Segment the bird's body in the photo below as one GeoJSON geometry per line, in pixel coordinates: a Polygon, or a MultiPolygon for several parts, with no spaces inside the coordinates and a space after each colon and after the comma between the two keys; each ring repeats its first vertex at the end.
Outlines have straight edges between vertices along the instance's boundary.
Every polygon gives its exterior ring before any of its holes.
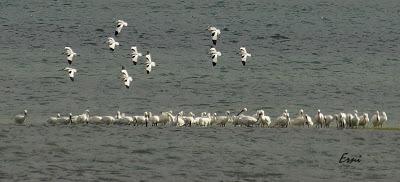
{"type": "Polygon", "coordinates": [[[155,62],[152,62],[151,56],[152,55],[148,52],[146,56],[145,55],[146,59],[146,68],[145,68],[148,75],[151,71],[153,66],[154,67],[156,66],[155,62]]]}
{"type": "Polygon", "coordinates": [[[77,53],[74,52],[71,47],[65,47],[65,53],[67,56],[67,60],[70,65],[71,65],[74,57],[77,56],[77,53]]]}
{"type": "Polygon", "coordinates": [[[244,66],[245,66],[247,59],[247,57],[251,57],[251,54],[248,53],[245,47],[241,47],[240,49],[241,61],[243,65],[244,66]]]}
{"type": "Polygon", "coordinates": [[[74,78],[77,71],[76,69],[70,67],[66,67],[62,70],[67,71],[69,77],[71,81],[74,81],[74,78]]]}
{"type": "Polygon", "coordinates": [[[23,124],[25,121],[27,117],[27,109],[26,111],[25,109],[23,114],[19,114],[14,117],[14,120],[16,124],[23,124]]]}
{"type": "Polygon", "coordinates": [[[127,71],[123,65],[122,67],[120,77],[120,78],[125,86],[125,87],[129,89],[130,87],[130,85],[133,80],[131,76],[130,77],[127,71]]]}
{"type": "Polygon", "coordinates": [[[221,56],[222,55],[221,52],[217,51],[216,48],[212,47],[214,48],[210,48],[209,54],[211,55],[211,59],[213,67],[214,65],[215,67],[218,61],[218,56],[221,56]]]}
{"type": "Polygon", "coordinates": [[[117,23],[115,31],[115,36],[117,36],[121,31],[124,26],[128,26],[128,23],[122,20],[117,20],[117,23]]]}
{"type": "Polygon", "coordinates": [[[215,27],[211,26],[210,28],[209,26],[207,30],[211,33],[211,37],[212,39],[213,45],[216,45],[218,38],[218,37],[221,33],[221,31],[215,27]]]}
{"type": "Polygon", "coordinates": [[[119,42],[115,41],[114,38],[110,37],[108,39],[108,43],[110,50],[114,51],[117,45],[118,47],[120,45],[119,42]]]}
{"type": "Polygon", "coordinates": [[[142,53],[139,53],[136,46],[132,46],[131,49],[132,50],[131,54],[132,58],[131,56],[133,64],[136,65],[138,61],[138,58],[142,56],[142,53]]]}

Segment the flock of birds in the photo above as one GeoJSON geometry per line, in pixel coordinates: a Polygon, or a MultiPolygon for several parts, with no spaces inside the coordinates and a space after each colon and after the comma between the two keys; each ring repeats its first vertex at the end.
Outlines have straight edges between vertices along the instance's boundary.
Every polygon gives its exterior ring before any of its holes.
{"type": "MultiPolygon", "coordinates": [[[[211,37],[213,45],[210,47],[209,53],[211,58],[212,66],[216,66],[218,59],[222,54],[216,48],[217,40],[221,33],[221,31],[215,27],[211,26],[206,29],[211,33],[211,37]]],[[[120,78],[124,85],[129,88],[131,83],[133,79],[128,73],[124,66],[122,66],[120,78]]],[[[145,65],[145,69],[148,75],[152,71],[152,67],[156,67],[156,63],[152,61],[151,56],[148,50],[145,56],[146,60],[145,65]]],[[[142,55],[142,53],[138,52],[138,48],[135,46],[131,46],[131,59],[133,64],[136,65],[139,59],[142,55]]],[[[79,55],[74,52],[71,47],[65,47],[65,50],[64,54],[66,54],[68,63],[70,65],[72,65],[74,58],[79,55]]],[[[245,47],[240,47],[239,52],[243,66],[245,66],[248,57],[252,57],[250,53],[248,53],[245,47]]],[[[115,30],[115,36],[119,35],[124,27],[128,26],[128,23],[122,20],[117,20],[117,24],[115,30]]],[[[109,49],[113,52],[120,44],[112,37],[108,37],[108,41],[107,41],[109,49]]],[[[70,67],[65,67],[63,70],[67,72],[69,77],[71,81],[75,81],[75,76],[77,72],[77,69],[70,67]]]]}
{"type": "MultiPolygon", "coordinates": [[[[136,115],[132,116],[117,111],[115,116],[107,115],[109,116],[89,116],[89,109],[79,115],[73,115],[70,112],[68,116],[62,116],[58,114],[49,118],[46,122],[51,125],[89,124],[103,124],[110,125],[114,124],[140,126],[154,126],[163,125],[183,127],[196,126],[201,126],[205,127],[210,126],[219,126],[223,127],[227,125],[238,126],[245,126],[250,127],[254,126],[275,128],[298,127],[310,127],[314,126],[318,128],[330,127],[332,124],[336,124],[336,128],[352,128],[367,127],[371,123],[373,127],[378,127],[382,128],[384,123],[388,120],[386,113],[377,111],[370,119],[368,113],[363,113],[361,116],[356,109],[353,113],[341,113],[330,115],[329,114],[325,115],[318,109],[314,117],[311,117],[301,109],[295,118],[291,119],[288,111],[286,110],[279,116],[275,120],[271,120],[271,117],[265,114],[264,110],[257,110],[253,115],[246,115],[242,113],[247,112],[247,108],[243,108],[240,112],[233,116],[230,111],[226,111],[225,116],[220,116],[215,113],[202,112],[198,118],[193,112],[189,112],[185,115],[183,111],[178,112],[174,116],[173,111],[162,112],[158,115],[153,115],[152,112],[146,112],[142,115],[136,115]]],[[[18,124],[24,124],[27,117],[27,110],[24,110],[24,114],[15,116],[15,122],[18,124]]]]}
{"type": "MultiPolygon", "coordinates": [[[[287,110],[286,110],[278,117],[273,122],[270,116],[267,116],[263,110],[258,110],[254,115],[243,115],[248,110],[244,108],[236,115],[232,115],[227,110],[225,116],[219,116],[215,113],[211,114],[206,112],[201,113],[199,117],[195,117],[195,113],[189,112],[185,116],[183,110],[174,116],[172,111],[162,112],[158,115],[154,115],[150,112],[144,112],[144,114],[139,116],[129,116],[118,111],[116,116],[89,116],[89,109],[82,114],[73,116],[71,113],[63,117],[59,114],[48,119],[46,123],[53,124],[115,124],[138,125],[151,125],[156,126],[160,124],[176,126],[190,126],[194,125],[203,126],[213,126],[211,125],[224,126],[230,124],[234,126],[249,126],[272,127],[305,126],[328,127],[334,122],[338,128],[349,128],[364,127],[371,123],[373,127],[382,127],[387,120],[387,116],[385,112],[380,113],[378,110],[369,120],[368,113],[364,113],[359,116],[357,110],[352,113],[340,113],[332,115],[323,115],[319,109],[313,119],[301,109],[296,118],[291,119],[287,110]]],[[[216,48],[218,38],[222,32],[215,27],[211,26],[206,29],[211,33],[212,45],[209,50],[212,66],[216,66],[219,58],[222,54],[216,48]]],[[[120,78],[125,87],[129,89],[133,79],[128,73],[124,65],[121,67],[120,78]]],[[[142,55],[136,46],[131,46],[131,60],[135,66],[142,55]]],[[[79,55],[73,51],[71,47],[65,47],[65,53],[67,57],[68,64],[72,65],[74,58],[79,55]]],[[[149,51],[147,51],[145,69],[148,75],[152,71],[152,67],[157,65],[153,62],[149,51]]],[[[240,47],[239,52],[241,59],[242,65],[246,66],[247,58],[252,56],[247,52],[246,47],[240,47]]],[[[124,27],[128,26],[128,23],[122,20],[118,20],[115,30],[115,36],[119,35],[124,27]]],[[[15,116],[14,121],[18,124],[23,124],[26,120],[28,111],[25,109],[23,114],[15,116]]],[[[108,37],[108,47],[113,52],[120,44],[112,37],[108,37]]],[[[70,81],[74,81],[77,69],[70,67],[66,67],[62,70],[67,71],[70,81]]]]}

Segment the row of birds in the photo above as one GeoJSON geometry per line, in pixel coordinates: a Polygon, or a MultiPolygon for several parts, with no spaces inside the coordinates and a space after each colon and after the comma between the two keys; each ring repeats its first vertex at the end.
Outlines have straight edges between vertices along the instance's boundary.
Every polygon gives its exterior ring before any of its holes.
{"type": "MultiPolygon", "coordinates": [[[[265,114],[264,110],[257,110],[255,114],[251,115],[242,114],[247,111],[247,108],[243,108],[238,114],[232,116],[230,111],[226,111],[225,116],[219,116],[215,113],[202,112],[199,117],[195,117],[194,113],[190,112],[185,115],[183,111],[181,111],[174,116],[172,111],[165,112],[161,112],[160,115],[154,115],[150,112],[146,112],[142,115],[130,116],[117,110],[116,116],[109,115],[107,116],[89,116],[89,109],[79,115],[73,115],[69,112],[69,116],[62,117],[59,113],[55,116],[50,117],[47,121],[48,124],[56,125],[65,124],[115,124],[157,126],[160,124],[164,125],[179,126],[190,126],[194,125],[201,126],[210,126],[214,125],[219,126],[225,126],[228,124],[235,126],[249,126],[272,127],[277,127],[282,128],[290,126],[305,126],[309,127],[313,126],[322,128],[325,127],[330,127],[331,123],[336,123],[336,128],[349,128],[366,127],[371,122],[373,127],[382,127],[387,120],[388,119],[386,113],[377,111],[370,119],[368,113],[363,113],[360,117],[357,110],[352,113],[341,113],[330,115],[323,115],[319,109],[313,119],[301,109],[298,114],[294,119],[291,119],[288,111],[286,110],[272,122],[271,117],[265,114]]],[[[27,115],[27,110],[24,110],[24,114],[15,116],[15,124],[22,124],[26,121],[27,115]]]]}
{"type": "MultiPolygon", "coordinates": [[[[129,88],[131,83],[133,79],[129,75],[124,66],[122,66],[121,74],[120,78],[125,86],[129,88]]],[[[222,53],[218,51],[215,47],[211,47],[209,52],[211,59],[212,65],[215,67],[218,61],[218,57],[222,55],[222,53]]],[[[213,45],[216,46],[217,41],[221,31],[215,27],[211,26],[206,29],[211,33],[211,37],[213,45]]],[[[151,56],[148,50],[146,56],[145,69],[148,75],[151,72],[152,68],[156,66],[155,62],[152,61],[151,56]]],[[[143,54],[139,52],[136,46],[131,46],[131,56],[132,62],[135,66],[138,62],[138,60],[143,54]]],[[[65,47],[65,53],[67,57],[68,64],[71,65],[74,59],[78,54],[74,52],[71,47],[65,47]]],[[[245,47],[240,47],[241,62],[245,67],[247,60],[247,58],[252,56],[247,51],[245,47]]],[[[119,35],[123,28],[123,27],[128,26],[128,23],[122,20],[117,20],[117,24],[115,30],[115,36],[119,35]]],[[[67,71],[69,77],[71,81],[75,81],[75,74],[77,73],[77,69],[68,66],[61,70],[67,71]]],[[[116,47],[120,45],[113,37],[108,37],[108,45],[111,51],[115,51],[116,47]]]]}

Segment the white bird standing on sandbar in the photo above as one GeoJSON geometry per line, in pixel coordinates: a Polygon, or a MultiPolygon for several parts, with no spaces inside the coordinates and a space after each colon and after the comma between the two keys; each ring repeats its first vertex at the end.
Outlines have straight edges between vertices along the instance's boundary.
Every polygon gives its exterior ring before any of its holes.
{"type": "Polygon", "coordinates": [[[216,48],[212,47],[213,48],[210,48],[209,54],[211,55],[212,63],[213,66],[217,66],[216,65],[218,61],[218,56],[221,56],[222,55],[221,52],[217,51],[216,48]]]}
{"type": "Polygon", "coordinates": [[[77,53],[74,52],[71,47],[65,47],[65,52],[66,50],[65,54],[67,55],[67,60],[70,65],[71,65],[74,57],[77,56],[77,53]]]}
{"type": "Polygon", "coordinates": [[[146,60],[146,68],[145,68],[148,75],[151,71],[152,69],[152,67],[154,67],[156,66],[155,62],[152,62],[151,57],[151,55],[149,51],[148,51],[146,55],[145,54],[146,60]]]}
{"type": "Polygon", "coordinates": [[[66,67],[62,70],[65,71],[67,71],[70,79],[72,80],[70,81],[74,81],[75,72],[76,74],[77,70],[76,69],[68,67],[66,67]]]}
{"type": "Polygon", "coordinates": [[[209,26],[207,30],[210,32],[211,32],[211,34],[213,45],[216,45],[218,37],[221,33],[221,31],[215,27],[213,26],[209,26]]]}
{"type": "Polygon", "coordinates": [[[115,36],[117,36],[121,31],[124,26],[128,26],[128,23],[122,20],[117,20],[117,23],[115,31],[115,36]]]}
{"type": "Polygon", "coordinates": [[[123,65],[121,71],[121,75],[120,77],[123,82],[125,86],[125,87],[129,89],[130,85],[130,84],[133,80],[132,77],[130,77],[127,71],[123,65]]]}
{"type": "Polygon", "coordinates": [[[251,54],[247,52],[246,48],[244,47],[240,47],[241,61],[243,65],[244,66],[245,66],[247,59],[247,57],[251,57],[251,54]]]}
{"type": "Polygon", "coordinates": [[[14,120],[16,124],[23,124],[27,117],[27,109],[26,111],[25,109],[23,114],[19,114],[14,117],[14,120]]]}
{"type": "Polygon", "coordinates": [[[118,47],[120,45],[118,41],[117,43],[114,39],[115,38],[109,37],[108,39],[108,43],[110,50],[114,51],[117,45],[118,47]]]}
{"type": "Polygon", "coordinates": [[[137,47],[136,46],[132,46],[131,48],[132,52],[131,51],[132,61],[134,65],[136,65],[138,61],[138,58],[142,56],[142,53],[140,53],[137,51],[137,47]]]}

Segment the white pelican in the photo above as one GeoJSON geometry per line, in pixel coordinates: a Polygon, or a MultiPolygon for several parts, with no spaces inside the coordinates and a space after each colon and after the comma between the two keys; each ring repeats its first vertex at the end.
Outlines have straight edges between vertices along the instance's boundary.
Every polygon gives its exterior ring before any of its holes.
{"type": "Polygon", "coordinates": [[[215,124],[222,127],[226,126],[226,122],[227,124],[230,118],[230,111],[226,111],[225,114],[225,116],[217,116],[217,115],[215,112],[213,118],[215,124]]]}
{"type": "Polygon", "coordinates": [[[369,121],[369,118],[368,113],[364,113],[360,118],[359,126],[361,126],[365,128],[365,125],[366,127],[369,121]]]}
{"type": "Polygon", "coordinates": [[[120,77],[123,82],[125,86],[125,87],[129,89],[130,87],[131,82],[133,81],[132,76],[131,78],[123,65],[122,68],[120,77]]]}
{"type": "Polygon", "coordinates": [[[120,45],[118,41],[117,43],[114,39],[115,38],[109,37],[108,39],[108,43],[110,50],[114,51],[117,45],[118,47],[120,45]]]}
{"type": "Polygon", "coordinates": [[[76,123],[82,123],[87,124],[89,120],[89,110],[84,110],[86,111],[82,114],[77,116],[76,121],[76,123]]]}
{"type": "Polygon", "coordinates": [[[185,121],[183,119],[183,111],[179,112],[175,118],[174,123],[175,126],[180,126],[178,127],[185,126],[185,121]]]}
{"type": "Polygon", "coordinates": [[[74,81],[75,72],[76,74],[77,70],[76,69],[68,67],[65,67],[63,70],[63,71],[67,71],[70,79],[72,81],[74,81]]]}
{"type": "Polygon", "coordinates": [[[131,48],[132,52],[131,51],[132,61],[134,65],[136,65],[138,61],[138,58],[142,56],[142,53],[140,53],[137,51],[137,47],[136,46],[132,46],[131,48]]]}
{"type": "Polygon", "coordinates": [[[218,61],[218,56],[221,56],[222,55],[221,52],[217,51],[216,48],[212,47],[211,49],[210,47],[209,54],[211,55],[212,63],[213,66],[217,66],[216,65],[218,61]]]}
{"type": "Polygon", "coordinates": [[[156,66],[155,62],[153,62],[152,63],[151,56],[150,52],[147,52],[146,56],[145,54],[146,60],[146,68],[145,68],[148,75],[151,71],[152,69],[152,67],[154,67],[156,66]]]}
{"type": "Polygon", "coordinates": [[[221,31],[215,27],[211,26],[209,26],[207,30],[211,33],[211,34],[213,45],[216,45],[218,37],[221,33],[221,31]]]}
{"type": "Polygon", "coordinates": [[[334,116],[330,115],[325,115],[324,117],[324,121],[325,127],[330,127],[330,125],[334,120],[334,116]]]}
{"type": "Polygon", "coordinates": [[[102,124],[103,123],[102,119],[104,118],[100,116],[90,116],[88,122],[88,123],[93,124],[102,124]]]}
{"type": "Polygon", "coordinates": [[[115,31],[115,36],[117,36],[121,31],[124,26],[128,26],[128,23],[122,20],[117,20],[117,23],[115,31]]]}
{"type": "Polygon", "coordinates": [[[383,126],[383,122],[384,124],[387,120],[387,116],[385,112],[382,112],[382,116],[380,120],[379,125],[382,129],[383,126]]]}
{"type": "Polygon", "coordinates": [[[188,115],[183,117],[183,119],[186,127],[187,126],[191,126],[194,121],[195,114],[193,112],[189,112],[188,115]]]}
{"type": "Polygon", "coordinates": [[[324,116],[318,108],[317,113],[314,118],[314,120],[317,128],[319,126],[322,128],[324,124],[325,120],[324,121],[324,116]]]}
{"type": "Polygon", "coordinates": [[[313,126],[313,123],[311,117],[307,114],[306,113],[304,117],[305,119],[305,125],[307,125],[307,127],[313,126]]]}
{"type": "Polygon", "coordinates": [[[208,114],[206,112],[202,112],[200,115],[200,117],[197,117],[193,119],[195,120],[191,123],[195,125],[200,125],[200,119],[206,116],[208,114]]]}
{"type": "Polygon", "coordinates": [[[101,123],[106,124],[114,124],[115,120],[115,117],[111,116],[102,116],[101,123]]]}
{"type": "Polygon", "coordinates": [[[360,121],[360,119],[358,115],[358,111],[356,110],[354,110],[355,114],[354,112],[354,116],[351,121],[351,127],[354,128],[358,126],[360,121]]]}
{"type": "Polygon", "coordinates": [[[346,127],[352,127],[352,121],[354,118],[353,114],[351,113],[347,113],[346,116],[346,127]]]}
{"type": "Polygon", "coordinates": [[[125,67],[123,66],[122,65],[120,78],[122,79],[126,76],[130,76],[129,75],[125,67]]]}
{"type": "Polygon", "coordinates": [[[250,56],[252,55],[247,52],[245,47],[240,47],[241,63],[242,61],[243,66],[245,66],[247,59],[247,57],[252,57],[250,56]]]}
{"type": "Polygon", "coordinates": [[[53,124],[51,125],[59,124],[58,120],[62,117],[61,116],[59,112],[56,117],[53,116],[49,117],[49,119],[47,121],[48,124],[53,124]]]}
{"type": "Polygon", "coordinates": [[[14,117],[14,120],[16,124],[23,124],[27,117],[27,109],[26,111],[25,109],[23,114],[19,114],[14,117]]]}
{"type": "Polygon", "coordinates": [[[206,114],[200,118],[199,119],[199,125],[202,126],[206,127],[210,125],[212,120],[211,115],[212,114],[208,113],[206,114]]]}
{"type": "Polygon", "coordinates": [[[287,127],[290,122],[290,119],[289,114],[287,110],[285,110],[282,114],[281,116],[277,117],[276,121],[274,125],[274,126],[281,127],[287,127]]]}
{"type": "Polygon", "coordinates": [[[258,111],[258,115],[257,119],[260,124],[261,127],[269,127],[271,123],[271,118],[269,116],[265,115],[265,114],[264,110],[260,110],[258,111]]]}
{"type": "Polygon", "coordinates": [[[160,124],[160,117],[156,115],[153,115],[152,112],[148,112],[148,118],[149,124],[150,122],[152,126],[157,126],[158,124],[159,122],[160,124]]]}
{"type": "Polygon", "coordinates": [[[339,115],[338,122],[338,126],[341,128],[345,128],[347,124],[346,117],[347,119],[347,117],[346,113],[340,113],[339,115]]]}
{"type": "Polygon", "coordinates": [[[133,116],[134,120],[134,122],[137,126],[140,125],[145,125],[147,128],[148,124],[148,112],[144,112],[144,115],[142,116],[133,116]]]}
{"type": "Polygon", "coordinates": [[[371,121],[374,127],[378,127],[381,121],[379,120],[381,120],[379,111],[376,111],[376,115],[375,113],[371,118],[371,121]]]}
{"type": "MultiPolygon", "coordinates": [[[[173,118],[172,111],[167,111],[169,112],[161,112],[161,115],[159,117],[159,123],[161,123],[165,125],[172,122],[174,117],[173,118]]],[[[157,122],[156,126],[158,124],[157,122]]]]}
{"type": "Polygon", "coordinates": [[[70,65],[71,65],[74,57],[77,56],[77,53],[74,52],[71,47],[65,47],[65,52],[66,50],[65,54],[67,55],[67,60],[70,65]]]}

